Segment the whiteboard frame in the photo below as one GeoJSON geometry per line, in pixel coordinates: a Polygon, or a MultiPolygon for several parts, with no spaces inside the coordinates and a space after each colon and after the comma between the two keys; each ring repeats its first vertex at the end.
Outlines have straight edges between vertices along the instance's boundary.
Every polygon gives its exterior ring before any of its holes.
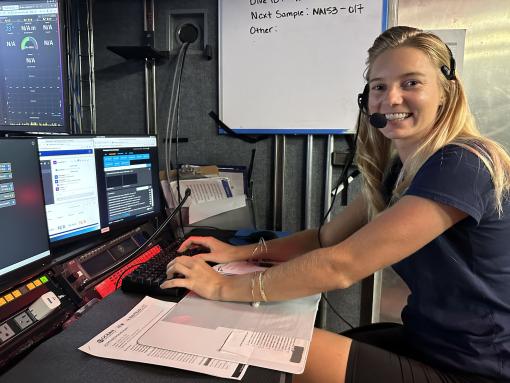
{"type": "MultiPolygon", "coordinates": [[[[259,129],[253,128],[249,129],[245,128],[241,129],[229,126],[229,128],[237,134],[246,135],[252,135],[256,134],[269,135],[289,134],[294,135],[328,135],[335,134],[337,135],[350,134],[354,133],[353,129],[346,129],[336,128],[332,129],[310,128],[302,128],[298,129],[294,128],[273,128],[269,129],[263,128],[259,129]]],[[[218,0],[218,50],[219,54],[218,63],[218,79],[219,101],[219,117],[222,122],[223,119],[223,91],[222,56],[222,21],[221,17],[222,13],[222,2],[226,0],[218,0]]],[[[390,0],[382,0],[382,8],[381,33],[387,29],[389,24],[390,0]]],[[[219,127],[219,134],[226,134],[225,130],[219,127]]],[[[354,100],[356,95],[352,95],[354,100]]],[[[353,121],[354,126],[355,121],[353,121]]]]}

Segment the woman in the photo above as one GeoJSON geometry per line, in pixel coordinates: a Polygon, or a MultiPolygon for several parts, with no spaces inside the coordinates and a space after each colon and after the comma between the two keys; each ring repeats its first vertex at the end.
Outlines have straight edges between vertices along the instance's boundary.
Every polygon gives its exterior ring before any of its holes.
{"type": "Polygon", "coordinates": [[[385,127],[378,129],[370,126],[368,116],[362,116],[359,128],[357,164],[363,175],[363,194],[320,230],[307,230],[286,238],[270,241],[264,258],[287,261],[260,274],[226,277],[216,274],[204,260],[219,262],[250,259],[255,245],[235,248],[210,238],[191,237],[183,243],[181,250],[193,245],[207,246],[212,252],[193,257],[179,257],[168,266],[168,274],[181,273],[185,278],[166,281],[162,287],[183,286],[209,299],[237,301],[284,300],[348,287],[381,268],[392,265],[408,285],[411,293],[402,314],[403,325],[386,328],[370,326],[339,335],[315,329],[304,375],[295,376],[295,382],[489,382],[510,380],[510,234],[509,178],[510,158],[498,144],[480,135],[473,122],[462,86],[454,72],[454,61],[447,46],[435,35],[408,27],[393,27],[379,36],[369,50],[367,74],[367,112],[384,114],[387,120],[385,127]]]}

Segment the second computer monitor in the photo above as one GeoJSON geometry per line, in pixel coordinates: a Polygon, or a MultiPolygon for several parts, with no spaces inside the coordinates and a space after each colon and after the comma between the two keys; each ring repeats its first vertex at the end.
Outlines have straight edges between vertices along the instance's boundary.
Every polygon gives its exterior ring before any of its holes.
{"type": "Polygon", "coordinates": [[[137,223],[159,213],[161,208],[159,193],[157,141],[155,136],[131,136],[127,137],[97,136],[76,136],[72,137],[49,137],[39,138],[40,163],[42,172],[50,242],[57,244],[79,239],[86,235],[103,234],[121,226],[137,223]]]}
{"type": "Polygon", "coordinates": [[[101,211],[101,219],[103,231],[110,226],[131,221],[160,211],[157,145],[156,138],[152,137],[95,137],[95,143],[96,171],[100,206],[104,207],[101,211]]]}
{"type": "Polygon", "coordinates": [[[86,234],[99,231],[101,227],[99,201],[96,177],[96,170],[93,137],[61,137],[53,138],[39,138],[39,155],[43,184],[50,242],[56,242],[86,234]]]}

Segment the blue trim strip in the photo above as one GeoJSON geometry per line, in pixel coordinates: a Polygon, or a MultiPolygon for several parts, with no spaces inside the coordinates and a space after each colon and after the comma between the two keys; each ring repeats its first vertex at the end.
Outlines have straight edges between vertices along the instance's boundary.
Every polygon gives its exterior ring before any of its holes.
{"type": "Polygon", "coordinates": [[[383,0],[383,2],[382,7],[383,5],[382,14],[382,23],[381,28],[382,26],[382,32],[388,29],[388,11],[389,11],[388,7],[389,5],[388,0],[383,0]]]}
{"type": "Polygon", "coordinates": [[[39,154],[41,157],[44,156],[57,156],[66,155],[87,154],[92,154],[94,150],[90,149],[77,149],[75,150],[64,150],[44,151],[40,151],[39,154]]]}
{"type": "Polygon", "coordinates": [[[350,131],[347,129],[232,129],[235,133],[242,134],[294,134],[298,135],[305,134],[346,134],[350,131]]]}
{"type": "Polygon", "coordinates": [[[71,231],[58,233],[50,237],[50,242],[53,242],[67,238],[73,237],[79,235],[90,232],[101,229],[100,228],[99,224],[95,224],[88,227],[82,228],[84,229],[79,229],[75,231],[71,231]]]}

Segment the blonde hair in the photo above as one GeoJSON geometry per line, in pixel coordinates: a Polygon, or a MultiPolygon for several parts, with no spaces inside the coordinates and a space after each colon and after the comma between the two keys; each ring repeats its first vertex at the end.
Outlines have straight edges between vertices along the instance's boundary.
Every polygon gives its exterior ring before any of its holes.
{"type": "MultiPolygon", "coordinates": [[[[470,111],[463,87],[458,78],[449,81],[440,71],[441,66],[445,65],[450,68],[450,52],[444,42],[435,35],[415,28],[399,26],[389,29],[380,35],[368,51],[366,80],[369,81],[371,68],[377,57],[386,50],[401,47],[412,47],[420,50],[429,58],[432,64],[437,68],[444,101],[438,113],[434,126],[414,153],[408,157],[403,165],[400,181],[392,192],[392,202],[397,201],[405,192],[419,169],[430,156],[448,144],[455,144],[466,148],[477,155],[489,171],[494,187],[495,207],[501,215],[503,200],[510,190],[510,157],[501,145],[481,135],[470,111]]],[[[373,217],[386,208],[388,204],[382,194],[384,179],[396,155],[392,142],[371,125],[366,115],[361,115],[360,120],[356,162],[363,176],[363,191],[369,207],[369,219],[373,217]]]]}

